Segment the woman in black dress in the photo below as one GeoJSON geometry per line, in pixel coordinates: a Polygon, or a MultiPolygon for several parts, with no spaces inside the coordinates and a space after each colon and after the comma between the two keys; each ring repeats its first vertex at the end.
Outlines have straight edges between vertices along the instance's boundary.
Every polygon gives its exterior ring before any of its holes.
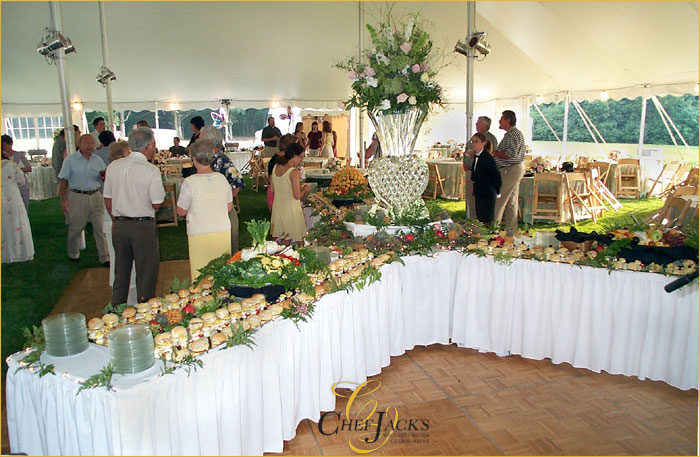
{"type": "Polygon", "coordinates": [[[475,133],[472,138],[472,142],[474,153],[471,178],[474,184],[475,207],[478,220],[483,223],[490,224],[494,222],[495,216],[495,203],[497,196],[500,192],[502,183],[501,175],[491,154],[492,147],[491,143],[483,133],[475,133]]]}

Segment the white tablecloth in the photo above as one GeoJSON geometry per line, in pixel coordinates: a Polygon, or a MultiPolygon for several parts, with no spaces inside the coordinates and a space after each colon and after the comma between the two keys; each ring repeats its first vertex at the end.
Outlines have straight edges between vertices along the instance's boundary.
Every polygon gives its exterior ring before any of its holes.
{"type": "Polygon", "coordinates": [[[245,152],[229,152],[225,154],[231,159],[231,161],[238,171],[242,173],[242,171],[246,166],[251,159],[252,155],[253,154],[249,151],[245,152]]]}
{"type": "MultiPolygon", "coordinates": [[[[667,295],[662,288],[671,279],[650,273],[615,272],[520,260],[507,267],[489,259],[446,252],[437,258],[405,257],[405,266],[394,264],[382,267],[382,280],[360,292],[332,294],[318,302],[314,319],[296,328],[292,322],[281,320],[262,327],[255,337],[257,344],[253,350],[241,347],[204,354],[204,368],[188,376],[183,370],[159,378],[154,370],[149,379],[132,386],[128,376],[116,381],[117,392],[94,388],[76,396],[76,381],[60,375],[40,377],[25,370],[15,372],[16,360],[10,359],[7,377],[7,413],[12,452],[35,454],[212,455],[257,454],[283,451],[283,441],[294,437],[297,424],[306,417],[317,422],[321,412],[335,408],[330,386],[336,381],[362,382],[389,364],[390,358],[418,345],[450,342],[499,354],[513,353],[536,359],[551,357],[556,364],[566,360],[575,366],[660,380],[685,390],[698,387],[698,287],[697,283],[667,295]]],[[[81,376],[88,376],[85,362],[81,376]]]]}

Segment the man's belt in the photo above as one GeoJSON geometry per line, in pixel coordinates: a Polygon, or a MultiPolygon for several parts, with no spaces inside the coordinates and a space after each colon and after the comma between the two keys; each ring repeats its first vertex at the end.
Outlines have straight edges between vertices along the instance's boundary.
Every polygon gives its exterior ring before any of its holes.
{"type": "Polygon", "coordinates": [[[118,221],[143,221],[154,220],[154,217],[134,217],[116,216],[114,219],[118,221]]]}
{"type": "Polygon", "coordinates": [[[99,192],[99,189],[97,189],[86,191],[74,189],[70,189],[71,191],[72,192],[80,194],[91,195],[96,193],[99,192]]]}

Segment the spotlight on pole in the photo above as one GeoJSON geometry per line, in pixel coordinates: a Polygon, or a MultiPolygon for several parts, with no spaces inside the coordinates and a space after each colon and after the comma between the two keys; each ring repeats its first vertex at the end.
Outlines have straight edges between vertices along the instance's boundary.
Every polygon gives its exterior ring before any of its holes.
{"type": "Polygon", "coordinates": [[[96,77],[96,81],[103,86],[107,86],[105,85],[110,81],[116,81],[116,76],[113,71],[103,65],[100,69],[100,71],[96,77]]]}
{"type": "Polygon", "coordinates": [[[470,49],[474,49],[484,57],[490,53],[490,48],[489,44],[485,41],[486,33],[484,32],[475,32],[469,39],[466,43],[460,39],[455,46],[454,52],[467,56],[470,49]]]}
{"type": "Polygon", "coordinates": [[[39,42],[36,49],[39,54],[52,59],[55,58],[55,51],[63,48],[66,55],[77,51],[76,50],[70,39],[64,36],[60,33],[56,31],[51,31],[47,29],[46,34],[39,42]]]}

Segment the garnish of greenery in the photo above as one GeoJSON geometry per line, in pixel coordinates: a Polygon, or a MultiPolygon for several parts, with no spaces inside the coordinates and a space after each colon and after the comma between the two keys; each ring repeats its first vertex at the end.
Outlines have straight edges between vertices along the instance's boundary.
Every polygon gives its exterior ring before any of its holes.
{"type": "Polygon", "coordinates": [[[308,273],[314,273],[326,271],[329,271],[327,264],[318,257],[315,252],[308,247],[301,247],[296,249],[299,255],[299,259],[305,268],[308,273]]]}
{"type": "Polygon", "coordinates": [[[231,257],[229,253],[226,253],[212,260],[205,266],[198,270],[201,274],[197,277],[196,282],[199,282],[203,279],[209,276],[213,276],[217,271],[226,265],[230,257],[231,257]]]}
{"type": "Polygon", "coordinates": [[[254,246],[264,245],[270,228],[270,222],[266,220],[252,220],[246,222],[246,226],[248,231],[252,237],[254,246]]]}
{"type": "Polygon", "coordinates": [[[427,225],[431,220],[427,217],[426,217],[423,211],[424,206],[419,202],[401,211],[393,208],[389,209],[389,217],[394,225],[414,227],[427,225]]]}
{"type": "Polygon", "coordinates": [[[90,377],[81,383],[76,395],[80,394],[80,392],[86,389],[100,387],[102,386],[109,390],[112,388],[111,380],[114,373],[114,367],[112,363],[110,363],[102,368],[100,372],[90,377]]]}
{"type": "Polygon", "coordinates": [[[366,216],[366,222],[370,225],[377,227],[377,229],[380,229],[384,227],[389,226],[388,225],[384,219],[384,217],[379,217],[377,216],[377,212],[373,213],[368,212],[366,216]]]}
{"type": "Polygon", "coordinates": [[[281,314],[283,318],[291,320],[298,328],[299,321],[307,322],[307,318],[312,317],[315,310],[314,303],[308,303],[306,314],[300,314],[297,308],[297,304],[293,302],[293,305],[288,308],[284,309],[281,314]]]}
{"type": "MultiPolygon", "coordinates": [[[[405,242],[403,250],[408,254],[417,255],[428,256],[432,255],[432,249],[435,244],[437,244],[439,239],[436,230],[430,226],[425,226],[423,227],[415,227],[413,233],[411,234],[413,237],[413,241],[405,242]]],[[[404,241],[406,236],[405,234],[404,241]]]]}
{"type": "Polygon", "coordinates": [[[343,195],[339,195],[331,192],[327,189],[324,193],[324,196],[329,199],[334,200],[346,200],[348,199],[363,200],[371,198],[374,196],[371,190],[367,186],[362,184],[359,184],[349,189],[348,193],[343,195]]]}
{"type": "Polygon", "coordinates": [[[342,220],[334,221],[328,216],[322,216],[320,220],[309,230],[305,238],[305,240],[313,244],[331,246],[329,245],[346,242],[353,239],[353,235],[346,227],[342,220]]]}
{"type": "Polygon", "coordinates": [[[170,292],[172,293],[176,293],[180,290],[189,288],[190,284],[190,280],[188,279],[183,280],[185,281],[180,281],[180,279],[176,276],[174,276],[173,281],[170,288],[170,292]]]}
{"type": "Polygon", "coordinates": [[[38,327],[34,325],[31,330],[26,327],[22,329],[22,333],[25,338],[25,342],[24,349],[35,348],[33,350],[23,357],[18,365],[17,371],[24,369],[28,369],[31,367],[39,367],[39,376],[42,377],[47,374],[55,374],[53,364],[44,365],[40,360],[41,355],[45,349],[45,340],[43,331],[43,327],[38,327]]]}
{"type": "Polygon", "coordinates": [[[190,354],[186,355],[181,362],[176,362],[173,361],[171,365],[167,366],[165,359],[161,358],[162,364],[160,377],[168,374],[173,374],[176,370],[185,368],[188,376],[199,368],[203,367],[203,361],[194,357],[190,354]]]}
{"type": "Polygon", "coordinates": [[[617,257],[620,251],[625,248],[629,248],[632,244],[632,238],[624,238],[624,239],[612,241],[608,246],[599,252],[595,257],[591,258],[587,257],[576,263],[578,265],[582,265],[600,268],[604,268],[613,269],[613,262],[617,257]]]}
{"type": "Polygon", "coordinates": [[[375,267],[369,264],[367,264],[358,277],[355,278],[350,282],[355,289],[359,291],[377,281],[381,279],[381,272],[375,267]]]}
{"type": "Polygon", "coordinates": [[[244,330],[242,325],[235,325],[231,327],[232,332],[232,336],[227,339],[226,348],[242,345],[252,349],[256,344],[252,338],[253,334],[258,330],[256,329],[250,329],[244,330]]]}
{"type": "MultiPolygon", "coordinates": [[[[214,298],[211,300],[203,304],[197,309],[195,311],[196,316],[201,318],[204,313],[214,312],[221,307],[221,303],[218,297],[214,293],[214,298]]],[[[180,323],[177,325],[185,325],[180,323]]]]}
{"type": "Polygon", "coordinates": [[[512,264],[514,260],[514,257],[510,254],[506,252],[500,252],[495,254],[494,253],[493,258],[494,262],[504,265],[508,266],[512,264]]]}
{"type": "Polygon", "coordinates": [[[118,305],[114,305],[110,302],[103,308],[103,312],[104,314],[111,313],[115,314],[119,316],[120,316],[125,308],[129,307],[129,303],[123,303],[118,305]]]}
{"type": "Polygon", "coordinates": [[[308,277],[306,269],[302,266],[296,266],[290,263],[282,267],[279,273],[274,272],[268,273],[262,265],[260,258],[255,257],[247,261],[241,261],[230,263],[214,273],[214,280],[216,285],[226,288],[230,288],[236,286],[245,286],[255,288],[261,288],[267,285],[281,285],[287,290],[292,290],[297,289],[313,295],[314,291],[313,285],[308,277]]]}
{"type": "Polygon", "coordinates": [[[685,231],[687,236],[685,240],[685,245],[692,248],[697,251],[700,250],[699,234],[697,230],[693,230],[689,231],[685,231]]]}

